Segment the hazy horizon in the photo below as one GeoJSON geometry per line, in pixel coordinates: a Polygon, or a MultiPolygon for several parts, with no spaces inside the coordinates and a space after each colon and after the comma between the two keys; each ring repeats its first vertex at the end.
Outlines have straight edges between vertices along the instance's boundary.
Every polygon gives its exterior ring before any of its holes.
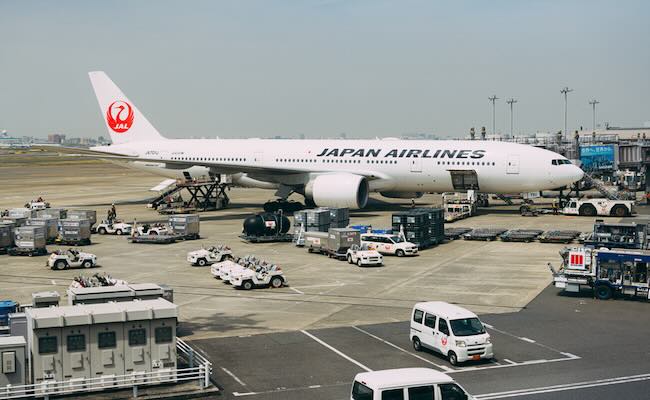
{"type": "Polygon", "coordinates": [[[199,137],[340,136],[364,138],[423,133],[452,138],[466,136],[471,127],[492,129],[492,109],[488,97],[496,93],[496,133],[510,133],[510,113],[505,99],[514,98],[514,133],[555,132],[563,128],[564,101],[560,89],[569,85],[569,130],[592,127],[591,99],[598,99],[597,123],[623,127],[641,126],[650,119],[650,3],[642,1],[460,1],[456,2],[356,0],[213,1],[0,1],[0,128],[16,136],[45,136],[54,132],[74,136],[108,136],[86,72],[103,69],[165,137],[199,137]]]}

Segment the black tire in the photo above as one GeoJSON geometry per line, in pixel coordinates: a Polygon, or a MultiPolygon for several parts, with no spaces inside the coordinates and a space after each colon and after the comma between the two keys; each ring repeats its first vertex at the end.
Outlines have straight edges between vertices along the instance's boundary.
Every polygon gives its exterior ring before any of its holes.
{"type": "Polygon", "coordinates": [[[579,212],[578,212],[580,216],[595,216],[597,215],[597,211],[596,209],[593,205],[589,204],[585,204],[580,207],[579,212]]]}
{"type": "Polygon", "coordinates": [[[397,257],[401,257],[405,256],[405,252],[403,250],[399,249],[395,253],[397,257]]]}
{"type": "Polygon", "coordinates": [[[62,270],[66,269],[67,265],[67,264],[65,261],[61,260],[57,260],[54,264],[54,269],[57,270],[62,270]]]}
{"type": "Polygon", "coordinates": [[[149,235],[158,235],[158,232],[151,230],[146,233],[149,235]]]}
{"type": "Polygon", "coordinates": [[[120,235],[120,237],[123,233],[124,232],[120,229],[118,229],[115,231],[116,235],[120,235]]]}
{"type": "Polygon", "coordinates": [[[347,256],[347,260],[349,264],[353,264],[352,257],[352,256],[348,254],[347,256]]]}
{"type": "Polygon", "coordinates": [[[422,350],[422,346],[420,341],[418,337],[413,337],[412,341],[413,349],[418,352],[422,350]]]}
{"type": "Polygon", "coordinates": [[[452,351],[451,350],[448,354],[448,359],[450,363],[452,366],[456,366],[458,365],[458,361],[456,353],[452,351]]]}
{"type": "Polygon", "coordinates": [[[362,267],[363,265],[361,258],[360,257],[357,261],[357,265],[358,267],[362,267]]]}
{"type": "Polygon", "coordinates": [[[245,290],[251,290],[254,286],[253,282],[251,280],[247,280],[242,283],[242,288],[245,290]]]}
{"type": "Polygon", "coordinates": [[[522,215],[530,211],[530,207],[527,205],[521,205],[519,209],[520,210],[520,214],[522,214],[522,215]]]}
{"type": "Polygon", "coordinates": [[[280,276],[276,276],[272,278],[270,282],[270,286],[273,288],[281,288],[283,285],[283,280],[280,276]]]}
{"type": "Polygon", "coordinates": [[[620,217],[627,217],[629,214],[627,207],[621,204],[617,204],[611,209],[610,214],[610,215],[620,217]]]}
{"type": "Polygon", "coordinates": [[[85,260],[82,264],[82,267],[85,268],[91,268],[93,267],[93,263],[89,260],[85,260]]]}
{"type": "Polygon", "coordinates": [[[595,287],[595,296],[600,300],[607,300],[611,298],[613,294],[611,287],[607,285],[602,284],[595,287]]]}
{"type": "Polygon", "coordinates": [[[207,265],[207,260],[205,258],[201,258],[197,260],[197,265],[202,267],[206,265],[207,265]]]}
{"type": "Polygon", "coordinates": [[[99,234],[103,235],[107,233],[106,229],[104,227],[100,227],[98,231],[99,234]]]}

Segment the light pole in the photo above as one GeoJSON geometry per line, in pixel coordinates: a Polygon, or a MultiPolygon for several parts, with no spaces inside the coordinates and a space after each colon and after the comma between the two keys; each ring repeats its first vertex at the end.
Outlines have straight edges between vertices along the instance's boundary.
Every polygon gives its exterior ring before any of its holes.
{"type": "Polygon", "coordinates": [[[513,98],[511,98],[506,101],[510,106],[510,112],[511,116],[510,120],[510,131],[511,137],[515,137],[513,135],[513,104],[518,102],[513,98]]]}
{"type": "Polygon", "coordinates": [[[573,91],[573,89],[569,89],[568,87],[564,87],[561,91],[561,92],[564,96],[565,105],[564,116],[564,128],[563,137],[565,137],[566,139],[567,131],[567,95],[568,93],[573,91]]]}
{"type": "Polygon", "coordinates": [[[593,130],[595,133],[596,123],[596,105],[600,102],[595,99],[592,100],[588,102],[590,103],[588,104],[592,105],[593,114],[592,121],[593,130]]]}
{"type": "Polygon", "coordinates": [[[492,103],[493,112],[492,119],[492,125],[493,131],[492,129],[493,135],[494,137],[495,133],[495,101],[499,98],[494,95],[488,98],[492,103]]]}

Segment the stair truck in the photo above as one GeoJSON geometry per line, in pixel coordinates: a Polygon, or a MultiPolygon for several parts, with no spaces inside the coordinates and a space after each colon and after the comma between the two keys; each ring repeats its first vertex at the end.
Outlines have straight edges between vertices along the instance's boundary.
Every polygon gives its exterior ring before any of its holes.
{"type": "Polygon", "coordinates": [[[566,248],[560,252],[564,262],[557,272],[549,262],[548,266],[553,275],[554,286],[568,292],[578,293],[584,287],[593,289],[595,298],[606,300],[618,295],[650,299],[650,281],[648,273],[648,269],[650,262],[650,251],[638,250],[620,250],[594,249],[587,247],[566,248]]]}

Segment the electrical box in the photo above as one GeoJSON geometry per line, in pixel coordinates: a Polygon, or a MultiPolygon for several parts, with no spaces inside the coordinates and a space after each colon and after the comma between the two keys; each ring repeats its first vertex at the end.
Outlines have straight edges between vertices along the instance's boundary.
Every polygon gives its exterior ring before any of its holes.
{"type": "Polygon", "coordinates": [[[60,294],[56,291],[46,291],[40,292],[32,293],[32,306],[35,308],[43,308],[53,306],[58,306],[60,302],[60,294]]]}
{"type": "Polygon", "coordinates": [[[156,300],[149,301],[134,301],[126,311],[126,318],[127,322],[124,326],[125,346],[125,369],[126,373],[147,372],[151,372],[151,351],[150,328],[150,321],[154,315],[150,304],[156,300]]]}
{"type": "Polygon", "coordinates": [[[90,351],[89,341],[90,327],[92,324],[92,317],[91,310],[85,307],[64,307],[63,310],[63,316],[64,326],[62,329],[62,343],[63,377],[64,380],[75,380],[77,384],[83,384],[83,380],[91,378],[90,351]]]}
{"type": "Polygon", "coordinates": [[[176,349],[176,345],[175,341],[176,335],[177,307],[170,303],[163,303],[153,309],[153,317],[151,321],[151,348],[152,370],[176,368],[177,364],[176,349]]]}
{"type": "Polygon", "coordinates": [[[60,381],[63,379],[63,364],[61,340],[63,321],[63,315],[60,307],[52,307],[48,308],[29,308],[25,310],[27,318],[28,334],[28,345],[31,356],[32,384],[44,384],[36,388],[36,394],[52,393],[57,389],[46,386],[47,382],[60,381]]]}
{"type": "Polygon", "coordinates": [[[123,326],[126,320],[126,316],[122,308],[113,303],[106,303],[104,304],[98,304],[93,306],[93,324],[90,328],[90,341],[91,375],[96,378],[102,377],[103,386],[107,387],[115,385],[116,376],[125,374],[124,353],[124,333],[123,326]]]}
{"type": "MultiPolygon", "coordinates": [[[[13,386],[20,386],[26,384],[26,374],[27,370],[26,365],[26,340],[21,336],[5,336],[0,338],[0,396],[2,396],[4,390],[8,385],[13,386]]],[[[14,389],[6,395],[19,395],[24,394],[24,390],[18,390],[14,389]]]]}

